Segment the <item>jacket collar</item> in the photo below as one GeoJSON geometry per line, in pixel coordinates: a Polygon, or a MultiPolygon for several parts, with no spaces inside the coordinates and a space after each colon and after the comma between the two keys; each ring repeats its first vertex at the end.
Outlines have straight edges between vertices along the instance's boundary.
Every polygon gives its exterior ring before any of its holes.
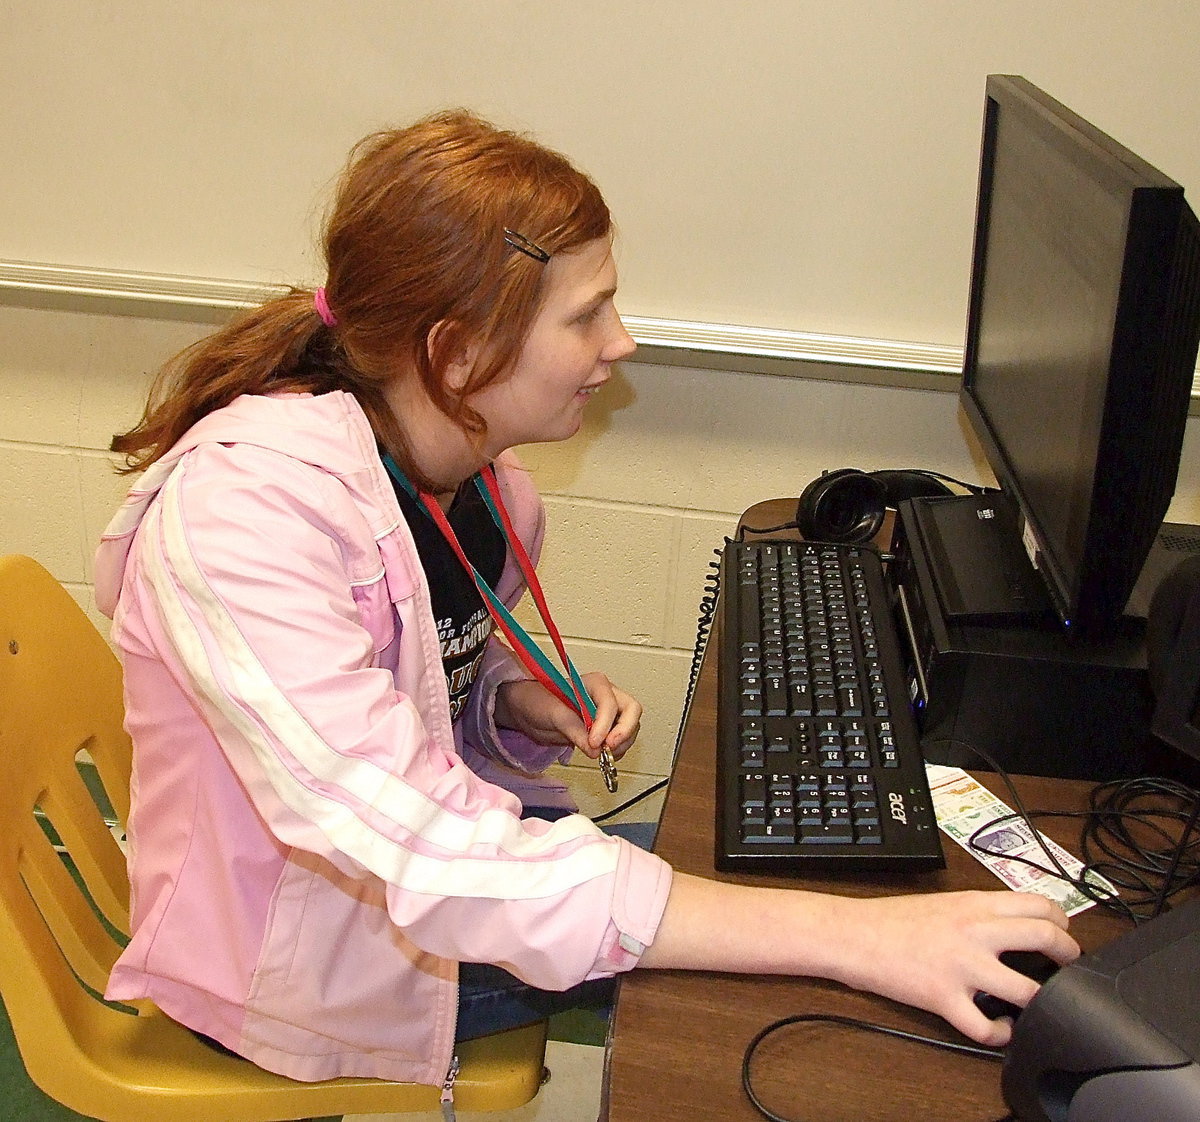
{"type": "Polygon", "coordinates": [[[109,617],[115,611],[132,540],[149,507],[183,457],[205,443],[250,444],[287,455],[338,477],[370,520],[373,534],[379,540],[400,525],[402,516],[390,482],[376,450],[376,442],[368,420],[354,397],[342,390],[321,395],[289,394],[274,396],[244,395],[200,420],[135,482],[103,534],[96,556],[95,577],[97,607],[109,617]]]}

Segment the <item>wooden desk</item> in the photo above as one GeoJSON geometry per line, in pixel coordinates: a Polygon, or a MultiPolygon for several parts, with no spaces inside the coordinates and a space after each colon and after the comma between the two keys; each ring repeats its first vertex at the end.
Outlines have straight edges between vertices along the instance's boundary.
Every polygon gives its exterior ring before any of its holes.
{"type": "MultiPolygon", "coordinates": [[[[687,972],[636,970],[621,979],[610,1035],[601,1122],[708,1122],[762,1122],[740,1086],[743,1049],[758,1030],[777,1018],[808,1012],[841,1014],[955,1040],[954,1031],[939,1018],[884,999],[819,980],[687,972]]],[[[804,1025],[788,1028],[763,1043],[754,1067],[755,1086],[771,1110],[787,1118],[815,1122],[882,1122],[908,1118],[931,1122],[984,1122],[1006,1114],[999,1087],[1000,1065],[855,1031],[804,1025]]],[[[714,838],[716,711],[716,636],[708,647],[666,799],[655,849],[677,869],[706,877],[778,886],[779,880],[715,873],[713,860],[714,838]]],[[[950,840],[943,838],[948,867],[940,872],[790,882],[802,887],[856,896],[1003,887],[982,865],[950,840]]],[[[1030,809],[1081,809],[1091,785],[1075,781],[1022,777],[1017,784],[1030,809]]],[[[1093,907],[1072,920],[1072,934],[1092,950],[1129,929],[1123,922],[1093,907]]],[[[1078,851],[1077,828],[1055,820],[1042,828],[1074,853],[1078,851]]],[[[979,777],[1008,803],[1006,792],[983,773],[979,777]]],[[[746,514],[748,525],[772,525],[773,521],[749,521],[760,508],[746,514]]]]}

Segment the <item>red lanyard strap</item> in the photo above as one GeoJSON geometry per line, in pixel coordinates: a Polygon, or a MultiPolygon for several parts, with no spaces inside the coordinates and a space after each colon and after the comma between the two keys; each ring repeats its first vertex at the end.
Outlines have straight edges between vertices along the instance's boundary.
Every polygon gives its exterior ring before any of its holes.
{"type": "Polygon", "coordinates": [[[565,650],[560,634],[551,617],[544,596],[530,560],[513,528],[490,469],[492,492],[475,477],[482,496],[524,575],[543,621],[570,676],[570,681],[553,665],[470,562],[445,513],[433,496],[416,490],[389,455],[384,455],[384,464],[393,477],[417,502],[436,525],[474,582],[495,622],[528,672],[557,698],[580,715],[586,728],[590,730],[595,707],[565,650]]]}
{"type": "Polygon", "coordinates": [[[502,497],[492,466],[488,464],[476,475],[476,485],[496,522],[504,533],[560,659],[568,673],[577,709],[589,730],[595,707],[572,661],[567,654],[560,632],[553,620],[535,569],[519,537],[513,527],[502,497]]]}
{"type": "Polygon", "coordinates": [[[586,727],[590,730],[591,714],[586,709],[580,710],[577,698],[573,696],[566,679],[551,665],[523,627],[519,624],[470,562],[445,514],[438,503],[431,496],[419,495],[428,513],[473,579],[497,625],[504,634],[514,652],[529,672],[546,688],[566,705],[580,713],[586,727]]]}
{"type": "MultiPolygon", "coordinates": [[[[559,631],[552,618],[533,564],[512,524],[491,465],[487,465],[473,480],[516,560],[558,654],[567,672],[566,678],[553,665],[479,573],[466,555],[445,513],[433,496],[417,491],[388,454],[382,459],[390,474],[418,503],[437,526],[474,582],[495,622],[528,672],[556,698],[579,715],[590,733],[596,708],[567,652],[559,631]]],[[[607,790],[614,794],[618,788],[617,771],[607,747],[600,747],[599,764],[607,790]]]]}

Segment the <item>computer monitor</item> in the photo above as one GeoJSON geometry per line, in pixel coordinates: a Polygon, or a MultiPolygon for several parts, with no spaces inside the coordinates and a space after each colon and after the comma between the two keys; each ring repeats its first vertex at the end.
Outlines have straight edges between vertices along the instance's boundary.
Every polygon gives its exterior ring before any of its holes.
{"type": "Polygon", "coordinates": [[[1005,495],[1015,504],[1024,549],[1041,575],[1064,629],[1099,634],[1119,621],[1174,494],[1200,335],[1200,227],[1179,185],[1021,77],[994,75],[987,79],[975,237],[961,403],[1005,495]]]}

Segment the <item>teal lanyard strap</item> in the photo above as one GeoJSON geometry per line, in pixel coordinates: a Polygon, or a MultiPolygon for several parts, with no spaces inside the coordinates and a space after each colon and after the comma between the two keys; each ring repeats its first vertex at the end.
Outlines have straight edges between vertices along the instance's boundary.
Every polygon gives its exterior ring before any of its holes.
{"type": "Polygon", "coordinates": [[[512,525],[499,494],[499,486],[492,468],[488,465],[474,477],[474,483],[495,522],[510,545],[510,549],[517,560],[527,585],[562,663],[570,676],[577,709],[588,726],[596,711],[595,705],[566,649],[560,634],[552,618],[533,565],[512,525]]]}
{"type": "MultiPolygon", "coordinates": [[[[529,670],[569,707],[579,711],[577,692],[508,609],[471,563],[446,522],[435,515],[425,497],[419,493],[395,463],[390,454],[384,454],[383,461],[390,475],[416,502],[420,508],[442,531],[461,562],[472,577],[491,614],[529,670]]],[[[589,727],[595,708],[569,658],[567,664],[572,678],[585,699],[587,713],[579,713],[589,727]]],[[[491,498],[476,476],[476,482],[492,516],[506,541],[510,540],[509,533],[491,498]]]]}

